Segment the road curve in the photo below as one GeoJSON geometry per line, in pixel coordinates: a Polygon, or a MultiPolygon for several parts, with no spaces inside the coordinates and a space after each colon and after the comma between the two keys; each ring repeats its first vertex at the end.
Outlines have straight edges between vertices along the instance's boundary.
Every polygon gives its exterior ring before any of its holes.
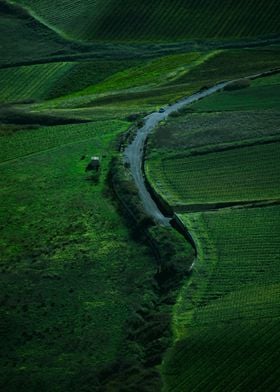
{"type": "MultiPolygon", "coordinates": [[[[132,143],[128,145],[124,152],[124,156],[125,162],[129,164],[131,172],[138,190],[141,201],[147,214],[154,219],[156,223],[166,226],[170,226],[170,218],[164,215],[160,210],[155,202],[146,186],[143,171],[144,146],[147,138],[151,131],[157,126],[159,122],[166,119],[172,113],[183,107],[187,106],[199,100],[209,96],[216,92],[221,91],[226,86],[234,82],[239,79],[219,83],[209,88],[205,89],[190,96],[182,99],[167,107],[164,113],[155,112],[149,115],[144,118],[144,126],[138,129],[136,136],[132,143]]],[[[280,72],[280,68],[255,74],[242,78],[245,79],[255,79],[264,76],[268,76],[276,72],[280,72]]]]}
{"type": "Polygon", "coordinates": [[[157,206],[146,186],[143,171],[143,158],[145,141],[152,130],[157,126],[159,122],[166,119],[172,112],[176,112],[177,110],[223,89],[228,84],[232,82],[222,82],[210,88],[183,99],[171,105],[162,113],[155,112],[149,115],[144,118],[144,126],[138,129],[136,136],[132,143],[128,145],[124,152],[124,156],[125,162],[129,164],[134,181],[138,189],[139,195],[147,214],[154,219],[156,223],[165,226],[170,226],[170,218],[164,215],[157,206]]]}

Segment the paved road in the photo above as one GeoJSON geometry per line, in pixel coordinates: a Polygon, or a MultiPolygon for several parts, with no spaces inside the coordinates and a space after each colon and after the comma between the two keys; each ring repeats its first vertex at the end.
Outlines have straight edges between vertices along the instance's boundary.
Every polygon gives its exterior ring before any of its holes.
{"type": "Polygon", "coordinates": [[[168,107],[164,113],[160,113],[156,112],[149,115],[144,118],[144,126],[139,129],[133,142],[125,149],[124,154],[125,161],[129,163],[131,172],[139,192],[140,198],[144,206],[146,213],[154,219],[159,224],[166,226],[170,225],[170,218],[165,216],[159,209],[155,202],[152,198],[146,186],[143,174],[143,161],[144,145],[147,138],[151,131],[157,126],[159,122],[166,119],[170,113],[177,111],[177,110],[223,89],[229,82],[223,82],[203,91],[181,100],[168,107]]]}
{"type": "MultiPolygon", "coordinates": [[[[144,126],[138,130],[137,134],[133,142],[125,149],[124,154],[125,161],[129,163],[132,175],[139,192],[140,197],[145,209],[146,213],[154,219],[158,223],[165,226],[170,225],[170,218],[166,216],[161,212],[151,196],[146,186],[143,174],[143,151],[145,142],[149,134],[157,125],[161,121],[166,119],[170,113],[174,112],[181,108],[189,105],[195,102],[223,89],[227,85],[235,81],[233,80],[230,81],[222,82],[212,87],[188,97],[184,98],[168,107],[164,113],[160,113],[156,112],[149,115],[144,118],[144,126]]],[[[245,77],[244,79],[254,79],[258,77],[271,75],[273,71],[279,72],[279,69],[256,74],[245,77]]]]}

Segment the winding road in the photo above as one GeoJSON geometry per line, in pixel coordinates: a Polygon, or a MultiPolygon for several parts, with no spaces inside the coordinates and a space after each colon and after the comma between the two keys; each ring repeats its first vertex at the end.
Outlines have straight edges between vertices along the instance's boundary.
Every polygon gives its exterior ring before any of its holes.
{"type": "Polygon", "coordinates": [[[158,125],[160,121],[165,120],[173,112],[175,112],[179,109],[193,103],[218,91],[222,90],[225,86],[232,82],[222,82],[210,88],[183,99],[169,106],[163,113],[155,112],[149,115],[144,118],[144,126],[139,129],[133,142],[129,145],[127,147],[124,152],[124,156],[125,162],[129,164],[134,181],[138,189],[140,198],[143,204],[146,213],[156,221],[156,223],[166,226],[170,226],[170,218],[164,215],[160,210],[155,202],[146,186],[143,171],[143,159],[145,142],[148,136],[154,128],[158,125]]]}
{"type": "MultiPolygon", "coordinates": [[[[163,113],[155,112],[149,115],[144,118],[144,126],[139,129],[134,140],[124,151],[124,156],[125,162],[129,164],[134,181],[138,189],[140,198],[147,214],[154,219],[156,223],[165,226],[169,226],[171,219],[163,214],[153,199],[146,185],[143,172],[144,147],[146,139],[153,129],[158,125],[160,121],[165,120],[172,113],[183,107],[187,106],[199,100],[209,96],[221,90],[226,86],[236,81],[236,80],[227,81],[219,83],[209,88],[182,99],[167,107],[163,113]]],[[[279,72],[280,69],[263,72],[242,78],[245,79],[253,79],[264,76],[268,76],[274,72],[279,72]]]]}

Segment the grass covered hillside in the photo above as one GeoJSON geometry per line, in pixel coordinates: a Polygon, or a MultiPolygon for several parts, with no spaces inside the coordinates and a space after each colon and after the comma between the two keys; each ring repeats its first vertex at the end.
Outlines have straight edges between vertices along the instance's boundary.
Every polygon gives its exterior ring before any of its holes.
{"type": "Polygon", "coordinates": [[[164,391],[260,391],[276,391],[279,387],[279,364],[276,358],[279,351],[279,255],[280,183],[279,174],[280,138],[278,93],[279,85],[279,74],[251,81],[246,88],[223,91],[204,99],[177,113],[154,132],[149,143],[148,156],[145,166],[147,177],[154,189],[175,210],[177,222],[187,228],[197,248],[197,256],[191,278],[185,281],[173,310],[174,345],[166,355],[162,368],[165,384],[164,391]]]}
{"type": "Polygon", "coordinates": [[[233,1],[223,0],[218,3],[214,0],[157,0],[152,2],[145,0],[138,2],[134,0],[101,1],[77,0],[73,1],[65,0],[56,1],[40,0],[15,0],[31,9],[38,17],[64,35],[72,38],[89,41],[102,40],[115,41],[128,40],[139,41],[146,40],[169,41],[189,39],[231,39],[278,34],[280,29],[278,16],[280,11],[278,1],[250,0],[245,2],[241,0],[233,1]]]}
{"type": "Polygon", "coordinates": [[[172,119],[157,129],[152,138],[152,146],[156,148],[145,166],[148,177],[159,193],[164,193],[167,201],[179,211],[185,208],[199,208],[204,205],[210,207],[220,203],[236,203],[262,200],[277,199],[280,190],[279,175],[279,138],[280,134],[279,119],[279,93],[280,79],[278,75],[255,80],[251,82],[251,86],[245,89],[220,92],[204,100],[194,104],[188,109],[188,114],[175,113],[172,119]],[[262,158],[256,162],[256,156],[262,158]]]}
{"type": "Polygon", "coordinates": [[[109,369],[124,360],[132,367],[142,347],[128,345],[126,338],[129,325],[128,320],[133,318],[138,306],[149,306],[153,300],[152,277],[155,272],[155,265],[147,247],[133,241],[129,229],[119,214],[110,196],[106,194],[106,181],[110,159],[114,153],[114,138],[127,128],[127,123],[120,121],[104,121],[96,124],[51,127],[19,132],[12,136],[2,136],[0,161],[1,183],[1,238],[0,242],[1,258],[1,326],[2,330],[1,351],[1,389],[7,391],[36,391],[40,388],[45,391],[63,391],[96,390],[106,383],[106,377],[102,376],[101,369],[108,368],[109,377],[113,372],[109,369]],[[102,172],[97,185],[84,170],[93,154],[102,156],[102,172]]]}
{"type": "Polygon", "coordinates": [[[174,313],[174,327],[177,337],[177,341],[166,357],[163,369],[166,385],[165,391],[203,391],[208,390],[227,391],[275,391],[279,389],[279,324],[280,320],[279,303],[280,286],[279,281],[279,225],[280,209],[279,205],[273,207],[233,209],[226,209],[215,212],[209,212],[184,215],[179,216],[196,238],[200,253],[191,279],[181,292],[174,313]]]}
{"type": "Polygon", "coordinates": [[[28,12],[18,5],[5,0],[2,0],[0,4],[0,27],[1,43],[0,52],[1,56],[0,65],[19,63],[26,61],[34,61],[37,59],[44,58],[50,60],[51,56],[74,53],[75,45],[59,36],[59,35],[31,16],[28,12]]]}
{"type": "Polygon", "coordinates": [[[279,290],[280,153],[279,0],[154,0],[0,0],[0,305],[1,352],[0,389],[4,392],[213,392],[276,392],[279,388],[279,364],[276,357],[279,346],[279,290]],[[151,124],[163,119],[169,108],[183,98],[205,90],[221,81],[238,79],[222,91],[179,110],[153,128],[145,149],[141,143],[146,116],[152,113],[151,124]],[[145,212],[145,200],[141,200],[137,181],[127,153],[133,140],[137,146],[131,155],[139,159],[136,166],[143,169],[152,188],[143,183],[155,219],[145,212]],[[153,192],[174,217],[171,221],[160,212],[148,195],[153,192]],[[244,76],[268,72],[269,76],[243,81],[244,76]]]}

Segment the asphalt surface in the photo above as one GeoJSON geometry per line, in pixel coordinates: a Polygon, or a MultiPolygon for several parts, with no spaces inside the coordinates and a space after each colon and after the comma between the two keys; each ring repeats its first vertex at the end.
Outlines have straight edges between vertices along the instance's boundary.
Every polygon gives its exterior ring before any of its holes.
{"type": "MultiPolygon", "coordinates": [[[[180,108],[185,107],[199,100],[209,96],[223,89],[227,85],[233,83],[235,80],[222,82],[195,94],[191,96],[184,98],[169,106],[166,109],[163,113],[155,112],[149,115],[144,118],[144,126],[139,129],[134,140],[124,151],[124,160],[130,165],[130,169],[136,185],[138,189],[140,198],[147,214],[155,220],[155,222],[165,226],[169,226],[171,218],[166,216],[162,213],[153,199],[146,186],[143,172],[144,150],[145,141],[153,129],[157,126],[159,122],[166,119],[172,112],[176,112],[180,108]]],[[[275,72],[280,72],[280,68],[244,77],[244,79],[253,79],[264,76],[268,76],[275,72]]]]}
{"type": "Polygon", "coordinates": [[[138,189],[140,198],[147,214],[151,217],[158,223],[164,226],[170,226],[170,218],[164,215],[160,210],[155,202],[146,186],[143,171],[143,163],[144,147],[146,139],[153,129],[157,126],[159,122],[166,119],[173,112],[175,112],[179,109],[193,103],[218,91],[222,90],[225,86],[232,82],[223,82],[201,92],[199,92],[189,97],[182,99],[167,107],[164,113],[155,112],[149,115],[144,118],[144,126],[139,129],[133,142],[125,149],[124,154],[125,161],[130,165],[130,169],[136,185],[138,189]]]}

